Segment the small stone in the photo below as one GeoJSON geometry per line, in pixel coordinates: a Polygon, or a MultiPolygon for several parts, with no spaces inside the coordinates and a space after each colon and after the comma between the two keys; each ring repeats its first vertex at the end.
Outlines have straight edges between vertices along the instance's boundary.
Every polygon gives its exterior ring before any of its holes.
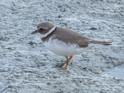
{"type": "Polygon", "coordinates": [[[33,45],[37,43],[34,42],[31,41],[27,44],[33,45]]]}
{"type": "Polygon", "coordinates": [[[47,85],[51,85],[51,83],[49,82],[47,82],[47,85]]]}
{"type": "Polygon", "coordinates": [[[60,15],[58,15],[58,18],[62,18],[62,16],[60,15]]]}
{"type": "Polygon", "coordinates": [[[93,27],[91,27],[90,30],[97,30],[97,28],[93,27]]]}

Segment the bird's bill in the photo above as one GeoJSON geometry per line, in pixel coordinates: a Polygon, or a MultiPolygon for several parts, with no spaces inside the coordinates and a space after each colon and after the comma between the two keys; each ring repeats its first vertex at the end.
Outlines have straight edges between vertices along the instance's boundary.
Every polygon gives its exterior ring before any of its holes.
{"type": "Polygon", "coordinates": [[[34,34],[38,32],[38,30],[36,30],[31,33],[32,34],[34,34]]]}

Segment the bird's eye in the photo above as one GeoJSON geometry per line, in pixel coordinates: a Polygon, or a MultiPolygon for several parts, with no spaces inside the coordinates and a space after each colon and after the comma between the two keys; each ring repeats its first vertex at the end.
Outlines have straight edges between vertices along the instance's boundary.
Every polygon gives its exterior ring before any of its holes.
{"type": "Polygon", "coordinates": [[[41,27],[39,30],[40,33],[46,33],[46,30],[42,29],[41,27]]]}
{"type": "Polygon", "coordinates": [[[41,28],[38,30],[45,31],[43,30],[45,29],[41,28]]]}

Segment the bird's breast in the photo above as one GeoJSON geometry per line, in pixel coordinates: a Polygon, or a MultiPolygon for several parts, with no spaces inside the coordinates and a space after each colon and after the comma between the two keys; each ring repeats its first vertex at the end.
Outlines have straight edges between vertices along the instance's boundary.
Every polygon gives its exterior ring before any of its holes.
{"type": "Polygon", "coordinates": [[[64,42],[57,39],[53,39],[51,38],[47,41],[46,41],[43,43],[45,47],[56,54],[63,56],[69,56],[77,54],[81,52],[79,46],[77,44],[73,44],[64,42]]]}

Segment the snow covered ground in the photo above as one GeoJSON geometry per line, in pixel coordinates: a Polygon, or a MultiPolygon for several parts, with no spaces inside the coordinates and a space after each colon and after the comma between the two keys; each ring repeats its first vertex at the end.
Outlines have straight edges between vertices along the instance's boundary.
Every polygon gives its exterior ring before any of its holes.
{"type": "Polygon", "coordinates": [[[124,0],[0,0],[0,93],[124,93],[124,31],[124,0]],[[69,72],[66,72],[62,69],[56,66],[57,65],[62,63],[64,58],[56,55],[47,50],[42,44],[39,38],[34,35],[29,34],[36,29],[37,24],[44,21],[48,21],[53,22],[56,26],[66,27],[78,32],[85,36],[93,38],[102,39],[109,39],[113,40],[113,44],[109,46],[95,45],[91,45],[80,54],[82,55],[76,55],[69,67],[69,72]]]}

